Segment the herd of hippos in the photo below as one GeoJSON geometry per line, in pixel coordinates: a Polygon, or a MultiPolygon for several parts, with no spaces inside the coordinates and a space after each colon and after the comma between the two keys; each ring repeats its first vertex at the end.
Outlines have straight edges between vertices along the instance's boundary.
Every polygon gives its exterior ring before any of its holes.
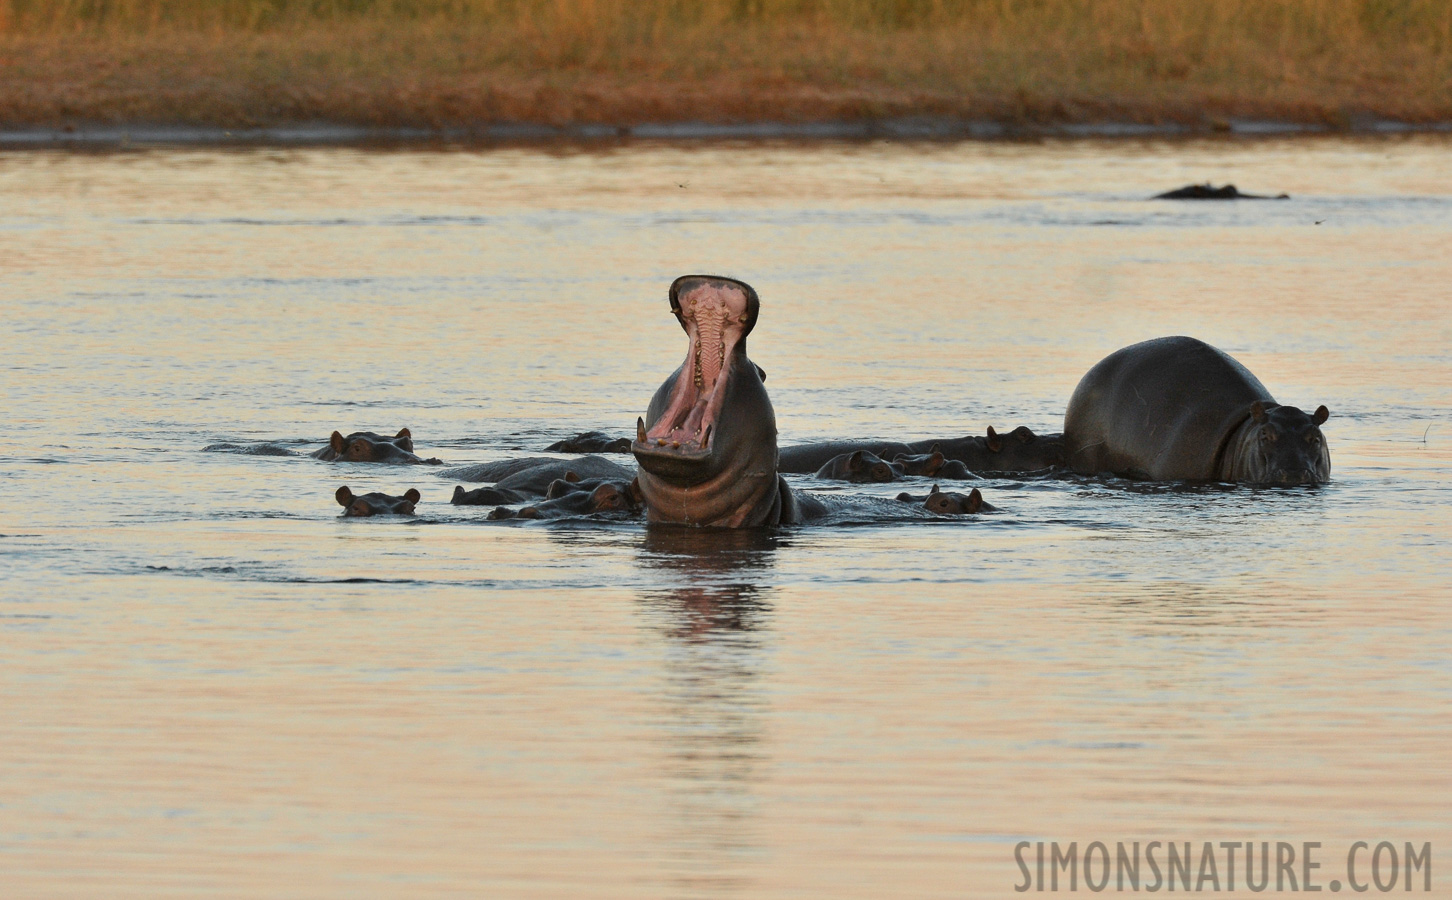
{"type": "MultiPolygon", "coordinates": [[[[987,473],[1022,473],[1058,470],[1162,481],[1211,481],[1277,485],[1319,484],[1329,479],[1330,459],[1320,427],[1330,415],[1324,405],[1310,413],[1277,403],[1253,374],[1229,355],[1192,337],[1162,337],[1120,349],[1099,362],[1082,378],[1069,401],[1062,435],[1037,435],[1026,427],[954,439],[917,441],[845,440],[778,448],[774,410],[764,385],[765,373],[747,357],[746,339],[757,322],[760,304],[756,290],[740,280],[718,276],[690,275],[676,279],[669,289],[670,307],[690,342],[684,362],[656,391],[632,441],[591,431],[547,449],[591,454],[572,459],[533,457],[449,469],[440,474],[492,486],[454,490],[452,503],[495,506],[488,518],[546,518],[614,511],[641,512],[652,523],[734,528],[797,524],[824,518],[844,499],[793,489],[782,475],[799,474],[860,483],[892,481],[904,476],[965,480],[987,473]],[[637,471],[595,453],[633,453],[637,471]]],[[[312,454],[317,459],[361,462],[442,464],[417,456],[407,427],[391,438],[374,433],[332,434],[330,445],[312,454]]],[[[335,492],[345,516],[413,515],[420,493],[355,495],[346,485],[335,492]]],[[[926,515],[963,515],[992,510],[976,487],[966,494],[934,486],[928,495],[898,495],[926,515]]]]}

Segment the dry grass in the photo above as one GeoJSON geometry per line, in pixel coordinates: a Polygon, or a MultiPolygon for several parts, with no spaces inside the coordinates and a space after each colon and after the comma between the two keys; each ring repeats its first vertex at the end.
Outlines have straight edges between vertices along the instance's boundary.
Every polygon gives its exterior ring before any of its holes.
{"type": "Polygon", "coordinates": [[[1417,121],[1452,120],[1452,3],[1447,0],[0,0],[0,124],[108,121],[241,125],[323,120],[378,125],[433,125],[487,122],[800,121],[920,115],[1060,122],[1094,120],[1203,122],[1230,115],[1338,123],[1364,114],[1417,121]]]}

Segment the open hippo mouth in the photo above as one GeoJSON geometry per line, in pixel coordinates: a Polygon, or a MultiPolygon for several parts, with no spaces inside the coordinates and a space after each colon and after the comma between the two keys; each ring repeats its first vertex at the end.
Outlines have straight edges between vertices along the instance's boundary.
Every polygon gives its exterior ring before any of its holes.
{"type": "Polygon", "coordinates": [[[753,288],[732,278],[692,275],[678,278],[669,290],[672,310],[690,339],[686,358],[677,375],[666,406],[648,429],[643,419],[637,422],[637,436],[631,448],[642,465],[666,475],[687,476],[693,472],[699,473],[700,464],[710,459],[719,439],[721,414],[736,365],[751,365],[744,355],[744,339],[754,326],[759,310],[759,300],[753,288]]]}

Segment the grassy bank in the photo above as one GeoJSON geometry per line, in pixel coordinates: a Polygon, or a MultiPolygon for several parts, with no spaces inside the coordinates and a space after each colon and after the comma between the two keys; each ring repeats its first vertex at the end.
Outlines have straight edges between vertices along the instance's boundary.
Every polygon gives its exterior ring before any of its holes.
{"type": "Polygon", "coordinates": [[[1119,121],[1206,124],[1232,116],[1343,124],[1365,115],[1419,122],[1452,120],[1452,4],[1444,0],[0,0],[0,127],[106,122],[248,126],[317,121],[385,126],[467,125],[485,122],[633,124],[648,121],[809,121],[929,115],[1021,122],[1119,121]]]}

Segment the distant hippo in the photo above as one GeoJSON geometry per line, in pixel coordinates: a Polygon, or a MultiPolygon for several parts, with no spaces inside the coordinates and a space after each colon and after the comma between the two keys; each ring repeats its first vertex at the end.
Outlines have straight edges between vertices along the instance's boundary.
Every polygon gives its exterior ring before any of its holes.
{"type": "Polygon", "coordinates": [[[974,488],[966,495],[956,492],[943,492],[935,484],[927,496],[915,496],[905,492],[898,495],[896,499],[903,502],[921,504],[924,509],[940,515],[964,515],[993,511],[997,509],[984,501],[980,489],[974,488]]]}
{"type": "Polygon", "coordinates": [[[1278,405],[1260,381],[1234,358],[1199,340],[1182,336],[1155,339],[1120,349],[1092,367],[1075,388],[1065,418],[1065,438],[1071,467],[1080,474],[1108,473],[1153,480],[1209,480],[1287,485],[1323,483],[1329,479],[1330,458],[1320,426],[1329,418],[1327,407],[1321,406],[1309,415],[1297,408],[1278,405]]]}
{"type": "Polygon", "coordinates": [[[387,437],[371,432],[356,432],[344,437],[338,430],[332,433],[329,445],[311,454],[314,458],[327,461],[372,462],[399,464],[417,464],[440,465],[442,461],[436,458],[423,459],[415,455],[410,429],[404,427],[393,437],[387,437]]]}
{"type": "Polygon", "coordinates": [[[502,490],[492,487],[483,487],[472,490],[466,490],[461,486],[456,486],[450,502],[455,505],[465,505],[494,506],[524,502],[528,498],[524,495],[514,491],[502,490]]]}
{"type": "Polygon", "coordinates": [[[833,480],[843,480],[854,483],[884,483],[896,480],[899,474],[894,467],[875,454],[863,450],[859,450],[852,453],[842,454],[826,462],[815,474],[817,478],[833,480]]]}
{"type": "Polygon", "coordinates": [[[1281,194],[1273,196],[1241,193],[1232,183],[1216,188],[1208,182],[1204,184],[1193,184],[1157,195],[1151,199],[1194,200],[1279,199],[1290,199],[1288,194],[1281,194]]]}
{"type": "Polygon", "coordinates": [[[561,491],[554,497],[533,505],[514,510],[502,506],[490,512],[488,519],[495,520],[516,518],[529,519],[542,519],[620,511],[632,512],[640,508],[632,497],[628,486],[613,482],[600,482],[591,489],[561,491]]]}
{"type": "Polygon", "coordinates": [[[416,504],[422,499],[419,490],[409,488],[401,498],[381,493],[371,493],[355,496],[346,484],[336,491],[335,498],[340,505],[344,507],[343,517],[365,517],[377,515],[414,515],[416,504]]]}
{"type": "Polygon", "coordinates": [[[656,390],[645,417],[639,420],[632,450],[640,466],[638,482],[649,522],[737,528],[801,522],[808,511],[777,471],[777,435],[774,411],[759,369],[746,354],[746,339],[756,324],[761,303],[755,290],[744,282],[719,276],[691,275],[676,279],[669,291],[670,308],[689,339],[685,362],[656,390]]]}
{"type": "Polygon", "coordinates": [[[589,431],[578,434],[571,438],[559,441],[546,448],[549,452],[576,453],[629,453],[631,442],[629,438],[612,438],[603,432],[589,431]]]}

